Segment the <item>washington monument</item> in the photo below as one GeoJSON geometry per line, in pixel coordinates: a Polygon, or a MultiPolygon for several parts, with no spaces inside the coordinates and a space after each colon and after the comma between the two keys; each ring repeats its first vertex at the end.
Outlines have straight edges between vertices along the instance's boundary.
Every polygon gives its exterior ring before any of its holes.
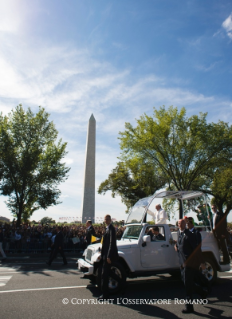
{"type": "Polygon", "coordinates": [[[96,137],[96,121],[92,113],[89,120],[88,127],[86,146],[85,170],[84,175],[84,185],[82,205],[81,209],[82,217],[82,223],[84,223],[89,219],[95,222],[95,159],[96,137]]]}

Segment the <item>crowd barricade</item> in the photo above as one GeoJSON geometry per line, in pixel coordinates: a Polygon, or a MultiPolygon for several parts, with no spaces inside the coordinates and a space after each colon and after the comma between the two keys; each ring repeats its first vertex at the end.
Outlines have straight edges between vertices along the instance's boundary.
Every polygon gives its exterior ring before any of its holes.
{"type": "MultiPolygon", "coordinates": [[[[3,242],[3,248],[6,254],[21,253],[28,253],[32,254],[43,253],[49,253],[51,250],[51,242],[52,241],[47,238],[43,238],[45,239],[39,239],[35,240],[33,239],[29,241],[21,240],[18,241],[14,240],[8,240],[3,242]]],[[[64,241],[63,248],[65,252],[73,253],[77,253],[82,251],[86,248],[84,242],[79,242],[76,244],[73,243],[72,238],[66,238],[64,241]]]]}

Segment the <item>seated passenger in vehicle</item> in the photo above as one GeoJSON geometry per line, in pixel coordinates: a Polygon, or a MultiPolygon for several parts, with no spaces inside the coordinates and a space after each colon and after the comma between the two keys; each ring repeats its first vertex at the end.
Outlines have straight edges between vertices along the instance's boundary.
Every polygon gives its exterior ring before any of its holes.
{"type": "Polygon", "coordinates": [[[147,228],[145,233],[147,234],[145,235],[150,235],[151,239],[151,242],[154,235],[152,231],[154,229],[151,227],[152,228],[147,228]]]}
{"type": "Polygon", "coordinates": [[[165,237],[161,234],[159,233],[159,229],[158,227],[154,227],[153,229],[152,227],[153,238],[152,236],[152,241],[164,241],[165,239],[165,237]]]}

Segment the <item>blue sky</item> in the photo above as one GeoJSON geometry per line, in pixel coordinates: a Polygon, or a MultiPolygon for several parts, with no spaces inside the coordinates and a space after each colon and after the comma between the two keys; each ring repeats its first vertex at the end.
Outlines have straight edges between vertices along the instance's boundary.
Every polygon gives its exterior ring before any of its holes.
{"type": "MultiPolygon", "coordinates": [[[[32,218],[39,219],[46,215],[57,219],[64,216],[80,216],[83,182],[83,177],[86,135],[88,120],[93,112],[97,122],[97,145],[96,182],[97,188],[115,166],[120,152],[117,139],[119,131],[124,129],[124,122],[134,122],[142,113],[152,114],[153,107],[168,106],[186,107],[188,116],[202,112],[208,112],[208,120],[216,122],[220,119],[232,123],[232,91],[231,86],[232,64],[232,2],[208,0],[201,1],[139,0],[96,0],[68,0],[38,0],[0,0],[0,109],[5,115],[21,102],[25,108],[30,107],[36,112],[39,105],[43,106],[50,114],[63,140],[68,142],[68,154],[65,160],[71,168],[68,181],[61,185],[63,203],[46,211],[37,211],[32,218]]],[[[104,196],[96,195],[96,217],[109,213],[116,218],[124,219],[125,206],[121,202],[120,198],[112,199],[110,193],[104,196]]],[[[7,198],[0,197],[1,215],[11,217],[4,202],[7,198]]]]}

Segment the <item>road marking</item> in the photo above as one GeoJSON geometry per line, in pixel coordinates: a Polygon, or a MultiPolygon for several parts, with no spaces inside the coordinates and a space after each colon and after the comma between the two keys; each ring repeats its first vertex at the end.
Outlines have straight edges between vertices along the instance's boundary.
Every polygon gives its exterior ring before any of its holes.
{"type": "MultiPolygon", "coordinates": [[[[14,263],[14,265],[21,265],[19,266],[24,265],[43,265],[48,267],[48,265],[44,262],[26,263],[23,262],[19,264],[18,263],[14,263]]],[[[53,262],[52,265],[57,264],[63,264],[63,262],[53,262]]],[[[70,262],[67,264],[72,264],[75,262],[70,262]]]]}
{"type": "Polygon", "coordinates": [[[14,272],[20,269],[22,267],[19,266],[17,267],[0,267],[0,273],[5,272],[14,272]]]}
{"type": "MultiPolygon", "coordinates": [[[[15,260],[31,259],[38,259],[40,258],[36,257],[34,258],[30,256],[26,256],[10,257],[8,255],[6,261],[4,261],[5,262],[11,262],[12,259],[12,261],[15,260]]],[[[76,260],[79,258],[75,257],[67,257],[67,260],[76,260]]],[[[56,260],[63,260],[63,257],[57,257],[56,260]]],[[[0,257],[0,261],[2,261],[3,263],[3,258],[2,260],[0,257]]],[[[41,257],[40,259],[41,260],[41,257]]]]}
{"type": "Polygon", "coordinates": [[[63,289],[71,289],[80,288],[95,287],[94,285],[90,286],[92,285],[86,285],[84,286],[75,286],[61,287],[57,287],[41,288],[25,289],[12,290],[0,291],[0,293],[19,292],[36,291],[52,290],[63,289]]]}
{"type": "Polygon", "coordinates": [[[26,270],[22,269],[19,271],[12,271],[0,272],[0,275],[5,273],[8,274],[8,273],[11,274],[17,274],[32,273],[41,274],[45,273],[52,272],[67,273],[67,271],[72,272],[78,275],[78,274],[75,269],[65,269],[61,270],[59,269],[55,269],[47,270],[49,269],[43,270],[41,270],[37,268],[33,270],[26,270]]]}
{"type": "MultiPolygon", "coordinates": [[[[23,265],[25,264],[21,264],[21,266],[14,267],[0,267],[0,277],[2,273],[3,274],[9,274],[7,273],[15,274],[15,273],[19,274],[27,272],[28,273],[32,272],[32,273],[36,272],[37,273],[54,272],[65,272],[70,271],[68,272],[73,272],[77,273],[77,268],[72,268],[54,269],[50,269],[50,267],[45,269],[39,269],[37,268],[32,270],[24,269],[23,270],[23,265]]],[[[36,262],[35,264],[37,264],[36,262]]],[[[30,263],[29,265],[31,265],[30,263]]]]}
{"type": "MultiPolygon", "coordinates": [[[[7,258],[7,262],[8,261],[11,259],[28,259],[31,257],[29,256],[16,256],[18,257],[10,256],[5,257],[7,258]]],[[[4,260],[2,259],[0,259],[0,260],[4,260]]]]}
{"type": "Polygon", "coordinates": [[[11,276],[0,276],[0,287],[5,286],[8,281],[13,277],[11,276]]]}

